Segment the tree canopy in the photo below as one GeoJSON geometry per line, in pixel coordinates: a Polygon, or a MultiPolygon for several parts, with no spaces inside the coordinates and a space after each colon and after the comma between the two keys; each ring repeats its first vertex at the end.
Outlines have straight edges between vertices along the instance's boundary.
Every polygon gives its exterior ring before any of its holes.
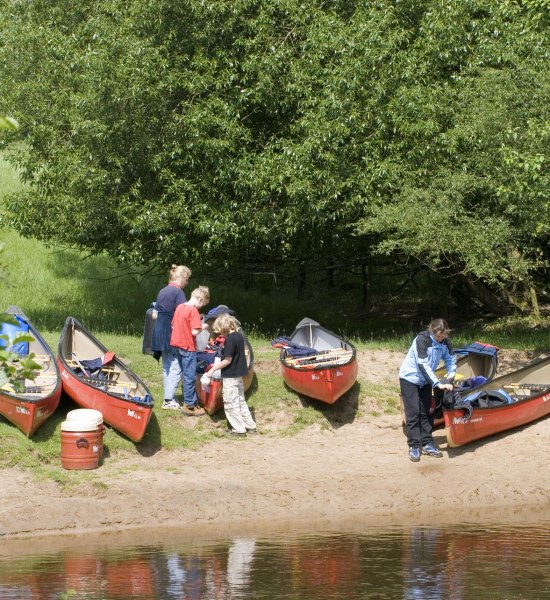
{"type": "Polygon", "coordinates": [[[337,0],[302,2],[294,0],[183,0],[177,3],[164,0],[34,1],[2,0],[4,19],[0,41],[2,108],[19,118],[24,134],[11,134],[11,154],[30,187],[9,202],[3,219],[25,235],[98,253],[105,251],[125,264],[164,265],[177,261],[229,267],[239,263],[330,265],[343,260],[364,261],[376,253],[414,262],[445,275],[514,295],[527,294],[535,307],[534,291],[543,292],[549,249],[549,43],[550,9],[548,0],[378,0],[367,2],[337,0]]]}

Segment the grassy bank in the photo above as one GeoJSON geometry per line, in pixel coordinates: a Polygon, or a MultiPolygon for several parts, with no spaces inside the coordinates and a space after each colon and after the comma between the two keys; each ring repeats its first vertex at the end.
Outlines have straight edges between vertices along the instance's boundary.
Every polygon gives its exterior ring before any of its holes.
{"type": "MultiPolygon", "coordinates": [[[[171,411],[159,410],[162,399],[161,369],[155,360],[141,353],[141,335],[145,311],[165,281],[165,275],[144,276],[121,269],[105,256],[87,257],[75,250],[47,247],[38,241],[24,239],[14,232],[4,228],[0,233],[4,248],[0,258],[4,266],[0,291],[0,309],[13,304],[22,307],[55,352],[63,322],[70,315],[76,317],[108,347],[116,352],[150,387],[156,402],[155,413],[143,442],[135,445],[109,428],[106,440],[106,457],[138,452],[147,455],[161,449],[196,448],[222,433],[225,427],[223,414],[199,419],[185,419],[171,411]]],[[[258,367],[256,379],[249,393],[249,402],[268,435],[290,435],[312,423],[325,427],[335,427],[350,421],[347,406],[356,405],[356,416],[364,416],[368,412],[397,414],[397,384],[389,389],[361,379],[354,387],[347,402],[330,406],[304,401],[285,387],[277,370],[277,352],[270,347],[270,339],[278,335],[291,333],[293,325],[305,316],[314,318],[330,329],[347,334],[360,350],[371,349],[405,351],[415,330],[398,305],[392,310],[383,302],[369,312],[359,310],[353,297],[338,296],[339,302],[335,305],[333,290],[314,283],[304,299],[295,298],[294,289],[273,284],[267,289],[245,289],[229,284],[225,278],[200,279],[200,268],[195,268],[196,275],[190,283],[189,290],[200,282],[211,286],[212,306],[223,303],[235,309],[251,339],[258,367]],[[362,400],[367,396],[377,404],[368,410],[362,400]]],[[[38,475],[70,484],[86,476],[81,473],[64,471],[60,465],[60,426],[67,412],[76,407],[64,397],[57,412],[29,441],[13,426],[0,417],[0,467],[16,466],[31,469],[38,475]]],[[[550,349],[550,330],[548,318],[536,326],[527,319],[517,318],[470,325],[454,332],[456,346],[480,339],[507,349],[550,349]]],[[[0,157],[0,200],[21,185],[12,169],[0,157]]]]}

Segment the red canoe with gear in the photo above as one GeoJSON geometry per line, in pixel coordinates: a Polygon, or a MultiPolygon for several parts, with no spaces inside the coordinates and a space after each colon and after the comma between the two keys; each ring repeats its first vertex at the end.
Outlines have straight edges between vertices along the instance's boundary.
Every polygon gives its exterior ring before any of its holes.
{"type": "Polygon", "coordinates": [[[133,441],[138,442],[142,440],[153,412],[153,400],[150,392],[141,379],[124,363],[104,346],[73,317],[67,317],[59,342],[58,361],[64,391],[79,406],[100,411],[105,422],[133,441]]]}
{"type": "Polygon", "coordinates": [[[550,357],[534,364],[496,378],[472,392],[467,393],[453,394],[453,401],[444,406],[444,416],[447,441],[450,447],[462,446],[476,440],[527,424],[550,414],[550,357]]]}
{"type": "Polygon", "coordinates": [[[28,379],[21,383],[22,389],[17,389],[7,383],[0,388],[0,414],[17,427],[28,437],[32,436],[37,430],[55,411],[59,403],[62,391],[60,373],[51,349],[23,312],[17,306],[11,306],[5,312],[17,320],[18,325],[3,324],[1,332],[9,338],[21,333],[28,333],[34,340],[17,344],[13,347],[7,346],[14,354],[14,364],[23,359],[30,358],[41,367],[33,380],[28,379]]]}
{"type": "Polygon", "coordinates": [[[286,384],[292,389],[300,394],[332,405],[349,390],[357,380],[358,370],[355,347],[346,339],[326,329],[312,319],[303,318],[289,338],[279,338],[271,342],[273,346],[281,349],[279,356],[281,373],[286,384]]]}
{"type": "MultiPolygon", "coordinates": [[[[221,410],[223,406],[222,381],[219,379],[211,379],[208,386],[201,384],[201,378],[203,371],[197,373],[196,384],[196,388],[199,402],[210,416],[221,410]]],[[[212,358],[216,355],[221,357],[221,353],[223,346],[223,338],[219,337],[215,337],[212,326],[216,318],[221,314],[228,313],[234,316],[234,312],[225,305],[220,305],[209,311],[202,319],[209,325],[209,329],[204,331],[204,335],[208,341],[197,355],[199,365],[200,363],[200,357],[212,352],[212,358]]],[[[239,327],[239,332],[243,335],[245,342],[245,352],[248,369],[247,375],[243,377],[244,388],[245,392],[249,389],[254,377],[254,356],[252,347],[243,330],[239,327]]],[[[200,345],[199,340],[196,345],[200,345]]]]}

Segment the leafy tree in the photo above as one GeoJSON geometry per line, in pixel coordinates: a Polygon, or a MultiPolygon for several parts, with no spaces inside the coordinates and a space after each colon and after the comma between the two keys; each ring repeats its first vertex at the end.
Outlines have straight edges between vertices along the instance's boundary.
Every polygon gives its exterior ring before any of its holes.
{"type": "MultiPolygon", "coordinates": [[[[403,159],[394,166],[393,179],[400,182],[392,194],[383,194],[357,229],[363,233],[377,233],[379,241],[376,250],[391,254],[399,251],[458,281],[467,281],[472,292],[481,284],[517,301],[519,296],[527,299],[536,313],[538,309],[533,277],[540,273],[539,286],[546,280],[544,254],[548,248],[548,144],[547,127],[550,120],[546,98],[550,82],[544,65],[548,51],[548,4],[505,2],[490,8],[478,2],[447,2],[426,11],[419,22],[411,72],[420,85],[407,81],[392,98],[395,138],[389,142],[396,150],[390,153],[403,159]]],[[[493,306],[498,299],[487,294],[484,299],[493,306]]]]}
{"type": "Polygon", "coordinates": [[[10,202],[4,219],[23,234],[100,253],[106,251],[123,263],[163,266],[175,261],[234,268],[239,262],[282,265],[295,269],[367,260],[374,252],[413,261],[471,287],[527,298],[533,307],[544,280],[548,250],[548,3],[542,0],[504,0],[494,4],[479,0],[325,1],[267,0],[99,1],[40,0],[30,3],[3,0],[5,19],[0,45],[1,91],[7,106],[27,124],[25,145],[13,144],[12,155],[30,186],[10,202]]]}

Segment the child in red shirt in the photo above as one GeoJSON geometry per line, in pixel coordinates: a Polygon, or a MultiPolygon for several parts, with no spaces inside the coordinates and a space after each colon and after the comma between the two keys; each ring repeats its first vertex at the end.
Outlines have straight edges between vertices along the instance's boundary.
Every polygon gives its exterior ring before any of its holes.
{"type": "Polygon", "coordinates": [[[198,404],[198,398],[195,387],[197,362],[195,337],[204,329],[209,326],[201,321],[199,310],[209,303],[209,289],[203,285],[193,290],[189,301],[177,306],[172,321],[172,333],[170,343],[177,353],[183,378],[183,401],[182,412],[187,416],[200,416],[206,413],[198,404]]]}

